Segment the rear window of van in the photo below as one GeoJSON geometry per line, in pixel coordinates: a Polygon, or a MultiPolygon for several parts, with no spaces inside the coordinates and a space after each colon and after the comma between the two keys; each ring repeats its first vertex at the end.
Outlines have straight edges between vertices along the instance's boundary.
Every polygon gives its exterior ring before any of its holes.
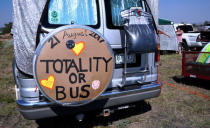
{"type": "Polygon", "coordinates": [[[105,0],[107,17],[108,24],[108,28],[109,26],[116,27],[121,27],[122,25],[122,19],[120,15],[120,12],[123,10],[128,9],[132,7],[142,7],[142,0],[105,0]],[[110,21],[111,18],[111,23],[110,21]]]}
{"type": "Polygon", "coordinates": [[[48,7],[48,23],[54,25],[64,25],[68,24],[85,25],[97,25],[98,23],[98,12],[97,0],[50,0],[48,7]]]}

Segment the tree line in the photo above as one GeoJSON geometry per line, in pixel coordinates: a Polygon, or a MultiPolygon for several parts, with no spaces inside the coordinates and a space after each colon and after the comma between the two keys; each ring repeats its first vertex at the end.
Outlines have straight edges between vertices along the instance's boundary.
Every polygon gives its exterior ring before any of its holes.
{"type": "Polygon", "coordinates": [[[4,24],[4,27],[0,28],[0,34],[4,34],[11,33],[12,26],[12,22],[8,22],[10,23],[4,24]]]}

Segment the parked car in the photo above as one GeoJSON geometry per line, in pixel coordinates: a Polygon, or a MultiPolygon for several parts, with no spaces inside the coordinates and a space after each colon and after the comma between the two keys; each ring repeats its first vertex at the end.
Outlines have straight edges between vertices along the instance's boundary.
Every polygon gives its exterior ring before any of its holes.
{"type": "Polygon", "coordinates": [[[208,25],[203,26],[204,31],[210,31],[210,24],[206,24],[208,25]]]}
{"type": "Polygon", "coordinates": [[[210,43],[210,31],[201,31],[199,37],[197,39],[198,42],[201,42],[203,47],[209,43],[210,43]]]}
{"type": "Polygon", "coordinates": [[[198,40],[200,33],[198,32],[194,32],[192,24],[174,24],[174,27],[177,32],[177,29],[178,27],[184,32],[182,36],[183,37],[183,41],[184,45],[185,45],[189,48],[193,48],[197,47],[199,48],[203,46],[201,42],[199,41],[201,40],[198,40]]]}
{"type": "MultiPolygon", "coordinates": [[[[79,0],[65,1],[49,0],[48,2],[43,0],[38,2],[29,1],[13,0],[14,14],[14,23],[13,32],[14,36],[15,58],[13,66],[14,76],[16,85],[17,103],[21,114],[27,119],[33,119],[33,120],[64,115],[78,115],[95,110],[103,110],[105,116],[109,115],[113,108],[128,108],[130,104],[143,100],[159,96],[161,91],[161,83],[159,80],[159,74],[158,70],[159,64],[159,54],[157,51],[157,37],[156,33],[155,18],[154,11],[155,9],[150,7],[157,4],[158,0],[143,0],[139,1],[127,0],[122,2],[121,0],[79,0]],[[133,19],[132,23],[133,27],[127,26],[127,31],[131,31],[135,34],[129,36],[123,26],[123,20],[121,13],[123,9],[133,16],[127,19],[133,19]],[[132,44],[127,45],[127,39],[140,43],[147,51],[137,52],[140,47],[136,47],[132,44]],[[146,46],[151,43],[156,45],[146,46]],[[136,36],[135,33],[140,34],[140,36],[136,36]],[[135,20],[139,18],[142,20],[135,20]]],[[[81,121],[82,116],[77,116],[81,121]]],[[[127,20],[125,22],[132,22],[127,20]]]]}

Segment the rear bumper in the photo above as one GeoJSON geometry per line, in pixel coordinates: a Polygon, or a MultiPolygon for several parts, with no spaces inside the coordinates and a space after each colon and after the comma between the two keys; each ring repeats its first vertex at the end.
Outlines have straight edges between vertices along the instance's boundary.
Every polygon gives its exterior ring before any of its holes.
{"type": "Polygon", "coordinates": [[[128,90],[120,91],[104,92],[99,98],[92,102],[86,105],[78,107],[67,107],[59,106],[55,104],[48,102],[36,102],[34,103],[24,102],[20,100],[17,100],[17,104],[19,105],[19,110],[22,115],[27,119],[35,120],[38,119],[46,118],[64,115],[69,115],[81,113],[95,110],[107,108],[115,106],[119,106],[121,105],[128,104],[140,101],[146,99],[153,98],[159,96],[161,91],[161,84],[155,83],[151,84],[145,85],[139,86],[139,88],[128,90]]]}
{"type": "Polygon", "coordinates": [[[202,42],[189,41],[191,42],[188,43],[192,45],[189,45],[189,47],[202,47],[202,45],[203,47],[202,42]]]}

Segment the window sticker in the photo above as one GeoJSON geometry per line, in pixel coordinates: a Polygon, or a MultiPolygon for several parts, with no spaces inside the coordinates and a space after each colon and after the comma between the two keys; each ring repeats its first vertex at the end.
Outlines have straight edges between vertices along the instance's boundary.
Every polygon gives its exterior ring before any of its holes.
{"type": "Polygon", "coordinates": [[[72,50],[75,55],[79,56],[85,48],[85,42],[81,41],[79,43],[75,43],[75,46],[72,50]]]}
{"type": "Polygon", "coordinates": [[[40,83],[42,86],[52,90],[54,86],[55,80],[54,76],[52,75],[51,75],[47,78],[49,79],[44,80],[46,79],[41,80],[40,83]]]}
{"type": "Polygon", "coordinates": [[[92,87],[95,91],[96,90],[100,87],[100,81],[98,80],[94,80],[92,83],[92,87]]]}
{"type": "Polygon", "coordinates": [[[58,12],[54,10],[49,12],[50,18],[49,20],[51,21],[49,22],[55,24],[60,22],[59,15],[60,17],[59,13],[60,12],[58,12]]]}

